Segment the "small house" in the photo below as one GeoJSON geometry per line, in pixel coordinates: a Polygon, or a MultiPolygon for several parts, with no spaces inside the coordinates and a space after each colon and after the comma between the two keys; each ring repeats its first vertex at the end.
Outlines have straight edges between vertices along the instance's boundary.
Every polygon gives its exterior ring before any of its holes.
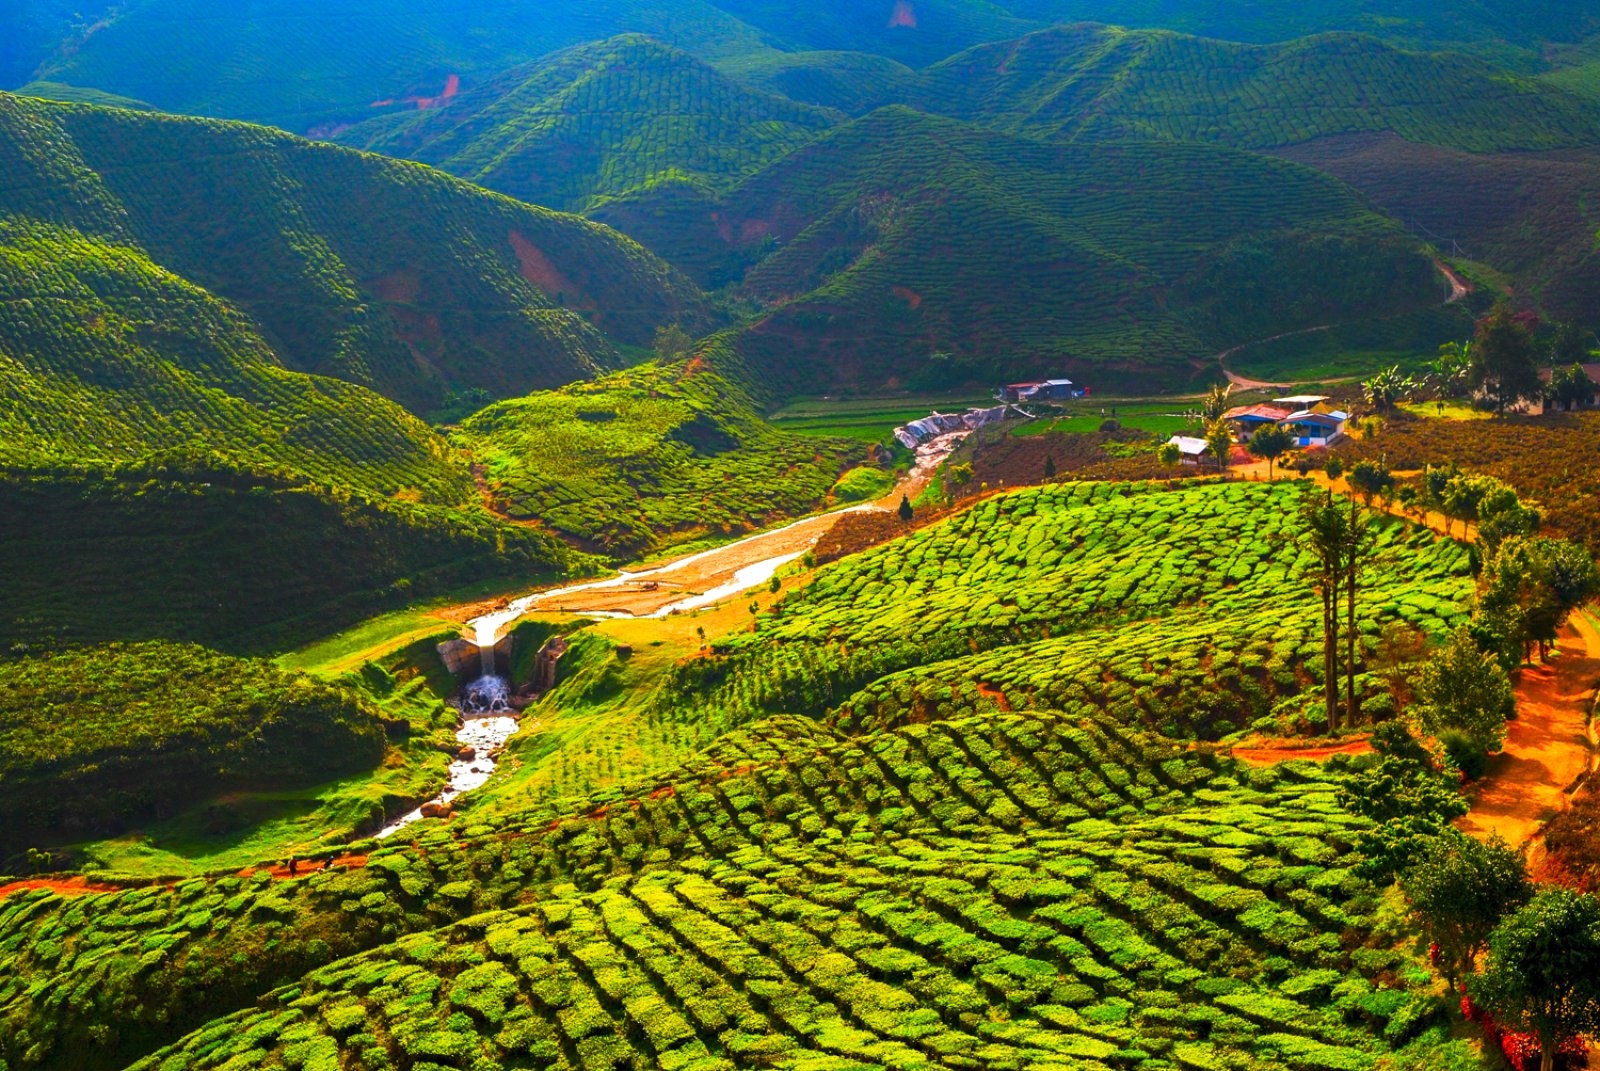
{"type": "Polygon", "coordinates": [[[1292,413],[1283,420],[1281,425],[1292,434],[1300,447],[1323,447],[1333,444],[1344,437],[1349,414],[1342,411],[1322,413],[1307,409],[1292,413]]]}
{"type": "Polygon", "coordinates": [[[1030,402],[1060,402],[1069,401],[1083,397],[1088,391],[1077,386],[1069,379],[1052,379],[1050,380],[1009,384],[1002,387],[999,396],[1002,401],[1012,404],[1030,402]]]}
{"type": "Polygon", "coordinates": [[[1229,424],[1237,441],[1241,443],[1248,443],[1262,427],[1280,425],[1295,411],[1285,407],[1269,405],[1255,405],[1244,407],[1237,407],[1224,413],[1221,418],[1229,424]]]}
{"type": "Polygon", "coordinates": [[[1199,466],[1208,457],[1210,450],[1208,443],[1205,439],[1184,436],[1173,436],[1168,442],[1178,447],[1182,464],[1192,466],[1199,466]]]}

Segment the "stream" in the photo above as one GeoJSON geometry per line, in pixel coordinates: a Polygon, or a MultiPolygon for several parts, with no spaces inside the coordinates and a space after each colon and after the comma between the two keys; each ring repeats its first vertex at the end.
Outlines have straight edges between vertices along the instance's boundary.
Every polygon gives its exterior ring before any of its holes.
{"type": "MultiPolygon", "coordinates": [[[[383,827],[375,836],[383,840],[425,817],[424,810],[447,809],[457,797],[486,783],[497,767],[499,753],[521,725],[509,704],[510,682],[495,674],[493,650],[504,628],[538,607],[595,618],[632,619],[638,615],[611,610],[584,607],[581,596],[655,581],[725,556],[737,560],[743,550],[764,542],[786,543],[784,536],[808,525],[817,528],[800,549],[757,560],[736,569],[730,578],[702,592],[662,606],[644,617],[654,620],[703,608],[767,584],[783,567],[802,558],[819,541],[830,525],[819,523],[848,514],[883,510],[884,506],[874,503],[847,507],[770,530],[654,568],[618,572],[615,576],[530,594],[507,604],[503,609],[468,622],[483,658],[482,675],[464,689],[464,710],[456,739],[462,748],[472,748],[473,758],[452,760],[445,789],[438,796],[383,827]]],[[[940,465],[971,432],[959,431],[936,437],[918,447],[911,471],[886,500],[920,491],[940,465]]]]}

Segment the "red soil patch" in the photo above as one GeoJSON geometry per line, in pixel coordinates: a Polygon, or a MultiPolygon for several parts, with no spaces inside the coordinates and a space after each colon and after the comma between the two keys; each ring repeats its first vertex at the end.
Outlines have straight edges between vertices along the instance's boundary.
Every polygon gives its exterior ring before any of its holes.
{"type": "Polygon", "coordinates": [[[1579,613],[1561,633],[1559,653],[1547,664],[1522,670],[1517,684],[1518,718],[1510,723],[1504,751],[1490,760],[1488,775],[1476,787],[1471,813],[1459,822],[1461,830],[1483,839],[1497,834],[1515,847],[1537,840],[1542,824],[1568,805],[1567,791],[1589,770],[1593,752],[1588,733],[1591,702],[1600,679],[1600,633],[1579,613]]]}
{"type": "Polygon", "coordinates": [[[975,686],[980,694],[995,702],[1001,711],[1005,713],[1011,713],[1013,709],[1009,701],[1001,689],[989,684],[980,683],[975,686]]]}
{"type": "Polygon", "coordinates": [[[408,269],[401,269],[378,279],[375,286],[378,295],[384,302],[412,304],[416,302],[421,293],[421,279],[415,271],[408,269]]]}
{"type": "Polygon", "coordinates": [[[118,887],[88,882],[85,878],[80,876],[66,879],[31,879],[19,881],[0,886],[0,901],[14,893],[37,889],[45,889],[64,896],[76,896],[96,892],[116,892],[118,887]]]}
{"type": "Polygon", "coordinates": [[[519,260],[521,274],[525,280],[543,291],[552,298],[563,294],[568,304],[577,305],[588,301],[576,285],[558,269],[545,253],[526,237],[518,232],[512,232],[509,236],[509,241],[519,260]]]}
{"type": "Polygon", "coordinates": [[[910,309],[914,311],[920,309],[924,299],[921,295],[908,287],[896,286],[891,289],[895,297],[906,302],[910,309]]]}
{"type": "Polygon", "coordinates": [[[1336,755],[1358,755],[1371,753],[1373,749],[1368,739],[1362,738],[1337,745],[1311,747],[1297,746],[1290,742],[1264,742],[1265,746],[1249,748],[1234,748],[1231,752],[1232,757],[1249,765],[1264,766],[1299,760],[1324,761],[1336,755]]]}

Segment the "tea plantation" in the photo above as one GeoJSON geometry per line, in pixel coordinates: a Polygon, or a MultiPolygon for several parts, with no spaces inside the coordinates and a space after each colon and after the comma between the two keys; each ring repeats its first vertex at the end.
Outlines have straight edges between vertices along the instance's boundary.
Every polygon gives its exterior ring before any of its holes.
{"type": "Polygon", "coordinates": [[[251,400],[257,393],[231,382],[216,350],[360,384],[426,414],[457,389],[477,388],[502,396],[563,384],[622,362],[617,346],[644,346],[661,324],[704,316],[699,291],[632,242],[592,224],[497,197],[430,170],[313,143],[263,128],[0,96],[0,163],[9,181],[0,194],[0,220],[5,220],[7,357],[50,385],[63,378],[87,379],[108,412],[135,379],[92,376],[82,368],[96,341],[125,340],[196,375],[217,377],[200,385],[251,400]],[[47,270],[56,249],[67,263],[47,270]]]}
{"type": "Polygon", "coordinates": [[[863,444],[847,440],[816,438],[779,432],[757,416],[746,390],[699,359],[688,363],[642,366],[608,378],[498,404],[464,423],[455,440],[481,464],[495,507],[513,518],[528,518],[610,553],[627,555],[700,538],[740,533],[784,517],[807,513],[823,503],[841,474],[864,456],[863,444]]]}
{"type": "Polygon", "coordinates": [[[1409,989],[1427,977],[1377,934],[1380,894],[1352,872],[1354,842],[1366,822],[1341,808],[1334,774],[1308,769],[1253,771],[1107,720],[1038,712],[923,725],[863,739],[841,738],[805,720],[777,719],[728,736],[691,765],[622,791],[479,825],[469,816],[350,863],[282,884],[261,873],[65,899],[43,891],[0,900],[0,1056],[13,1069],[119,1067],[147,1052],[146,1068],[295,1067],[974,1067],[1363,1069],[1425,1027],[1437,1002],[1409,989]]]}
{"type": "Polygon", "coordinates": [[[448,108],[414,112],[360,124],[338,135],[340,143],[424,162],[524,201],[568,211],[584,212],[602,201],[663,180],[685,181],[718,192],[811,140],[837,119],[825,111],[744,88],[687,54],[635,35],[571,49],[509,72],[456,98],[448,108]]]}
{"type": "Polygon", "coordinates": [[[1484,62],[1458,55],[1401,51],[1365,35],[1325,34],[1274,45],[1252,46],[1177,34],[1079,25],[1032,35],[1018,42],[981,46],[930,68],[916,103],[930,110],[1041,137],[1147,137],[1220,142],[1251,149],[1291,145],[1333,135],[1390,132],[1408,141],[1479,153],[1592,146],[1600,141],[1600,125],[1585,102],[1534,78],[1517,78],[1484,62]]]}
{"type": "Polygon", "coordinates": [[[695,209],[669,196],[654,214],[637,204],[626,227],[649,247],[670,243],[697,213],[719,221],[706,237],[734,255],[760,258],[743,278],[740,293],[775,307],[739,332],[739,348],[778,391],[812,393],[820,382],[843,387],[946,389],[1008,377],[1066,373],[1099,389],[1177,389],[1223,348],[1301,327],[1405,312],[1442,303],[1447,291],[1417,242],[1342,185],[1307,169],[1216,146],[1154,142],[1048,144],[898,107],[883,109],[836,129],[756,175],[732,193],[695,209]]]}
{"type": "MultiPolygon", "coordinates": [[[[687,663],[660,702],[664,716],[723,726],[777,712],[833,716],[840,725],[867,731],[914,720],[1037,707],[1113,715],[1128,723],[1142,722],[1174,737],[1215,739],[1266,718],[1312,716],[1302,697],[1321,687],[1322,607],[1297,537],[1302,489],[1294,485],[1066,483],[1001,495],[906,538],[830,566],[759,619],[755,631],[718,642],[716,658],[687,663]]],[[[1364,581],[1357,612],[1364,649],[1373,647],[1385,626],[1396,621],[1436,639],[1467,621],[1475,590],[1465,549],[1400,523],[1383,523],[1364,581]]]]}
{"type": "Polygon", "coordinates": [[[28,847],[56,844],[92,833],[118,832],[137,820],[160,816],[206,796],[259,783],[296,787],[375,767],[388,747],[376,710],[351,692],[277,670],[267,663],[233,658],[193,646],[146,643],[49,654],[0,663],[0,808],[7,816],[0,838],[0,860],[11,860],[28,847]]]}

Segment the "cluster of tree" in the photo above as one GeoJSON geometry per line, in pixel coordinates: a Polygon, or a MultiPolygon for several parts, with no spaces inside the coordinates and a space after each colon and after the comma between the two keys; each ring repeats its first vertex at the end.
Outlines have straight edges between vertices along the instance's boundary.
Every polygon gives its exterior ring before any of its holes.
{"type": "Polygon", "coordinates": [[[1542,524],[1542,515],[1536,506],[1523,502],[1514,489],[1503,481],[1487,475],[1463,473],[1453,463],[1448,466],[1427,466],[1412,500],[1423,507],[1440,513],[1450,522],[1460,521],[1464,527],[1476,522],[1480,546],[1492,553],[1507,537],[1532,535],[1542,524]]]}
{"type": "Polygon", "coordinates": [[[1402,378],[1397,367],[1364,383],[1369,402],[1379,409],[1390,408],[1398,398],[1428,390],[1440,398],[1482,397],[1500,414],[1523,403],[1543,401],[1568,409],[1589,405],[1600,389],[1582,367],[1591,357],[1592,334],[1572,323],[1557,323],[1542,341],[1538,335],[1539,319],[1532,314],[1516,312],[1504,302],[1478,323],[1474,340],[1444,344],[1424,379],[1402,378]],[[1552,381],[1545,385],[1540,373],[1542,366],[1552,368],[1552,381]]]}
{"type": "Polygon", "coordinates": [[[1412,916],[1433,945],[1434,960],[1453,992],[1461,988],[1501,1026],[1537,1039],[1542,1071],[1555,1069],[1557,1055],[1581,1035],[1600,1027],[1600,899],[1557,886],[1539,889],[1529,880],[1523,856],[1497,839],[1485,844],[1450,829],[1431,839],[1401,878],[1412,916]]]}

